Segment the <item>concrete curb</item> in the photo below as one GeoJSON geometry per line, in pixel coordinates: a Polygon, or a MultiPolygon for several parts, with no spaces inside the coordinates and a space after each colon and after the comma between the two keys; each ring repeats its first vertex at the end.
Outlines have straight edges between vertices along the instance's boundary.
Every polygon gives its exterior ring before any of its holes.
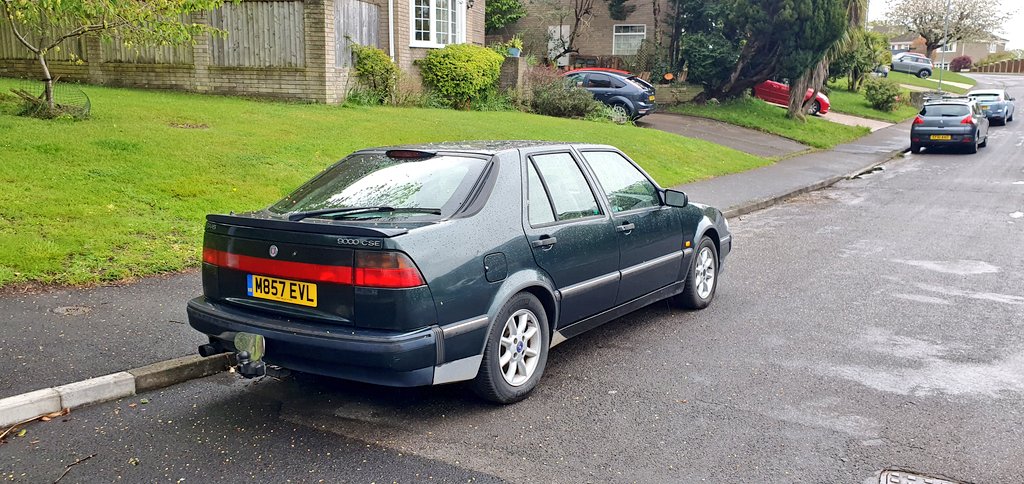
{"type": "Polygon", "coordinates": [[[205,358],[197,355],[183,357],[156,363],[139,368],[0,399],[0,426],[12,426],[66,409],[73,409],[135,395],[137,393],[165,387],[186,381],[211,375],[228,369],[231,363],[229,354],[225,353],[205,358]]]}
{"type": "Polygon", "coordinates": [[[910,150],[908,145],[906,148],[891,151],[884,160],[874,162],[862,168],[845,175],[840,175],[827,178],[818,182],[777,195],[752,201],[739,205],[731,207],[723,211],[726,218],[733,218],[770,207],[799,195],[819,190],[833,185],[844,179],[848,179],[892,160],[910,150]]]}
{"type": "MultiPolygon", "coordinates": [[[[226,353],[209,357],[193,355],[160,362],[134,369],[60,386],[0,399],[0,426],[11,426],[66,409],[72,409],[125,397],[225,371],[232,365],[231,354],[226,353]]],[[[733,218],[772,206],[798,195],[828,187],[842,180],[850,178],[891,160],[910,149],[906,148],[892,151],[883,160],[874,162],[847,175],[833,176],[815,183],[774,196],[745,203],[723,211],[726,217],[733,218]]]]}

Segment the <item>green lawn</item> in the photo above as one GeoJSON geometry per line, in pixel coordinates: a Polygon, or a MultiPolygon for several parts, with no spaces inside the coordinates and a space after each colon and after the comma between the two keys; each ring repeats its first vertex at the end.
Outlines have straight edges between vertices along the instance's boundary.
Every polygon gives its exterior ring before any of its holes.
{"type": "Polygon", "coordinates": [[[827,94],[831,102],[831,111],[867,118],[885,121],[893,123],[898,123],[915,116],[919,110],[913,106],[903,105],[891,112],[881,111],[873,108],[864,96],[863,92],[851,92],[846,90],[847,84],[847,79],[840,79],[828,85],[832,90],[827,94]]]}
{"type": "Polygon", "coordinates": [[[785,109],[754,98],[744,97],[717,105],[682,104],[668,109],[683,114],[710,118],[737,125],[759,130],[788,138],[816,148],[829,149],[837,145],[851,141],[869,133],[869,128],[846,126],[816,117],[810,117],[804,122],[787,118],[785,109]]]}
{"type": "MultiPolygon", "coordinates": [[[[905,84],[933,89],[938,89],[938,82],[939,70],[936,70],[929,79],[922,79],[910,74],[899,72],[890,72],[888,78],[898,82],[901,84],[905,84]]],[[[961,74],[947,71],[942,71],[943,79],[943,91],[959,94],[966,94],[969,90],[945,83],[945,81],[950,81],[959,83],[968,84],[972,86],[976,84],[974,80],[961,74]]]]}
{"type": "MultiPolygon", "coordinates": [[[[211,212],[244,211],[263,207],[283,196],[334,161],[359,148],[404,143],[470,139],[544,139],[613,144],[631,155],[665,186],[751,169],[771,161],[706,142],[637,127],[545,117],[515,112],[467,112],[427,109],[347,107],[257,101],[226,97],[85,86],[92,103],[91,121],[45,121],[14,116],[12,106],[0,104],[0,249],[0,287],[23,283],[75,284],[124,279],[194,267],[198,263],[204,215],[211,212]]],[[[16,81],[0,79],[0,93],[6,92],[16,81]]]]}

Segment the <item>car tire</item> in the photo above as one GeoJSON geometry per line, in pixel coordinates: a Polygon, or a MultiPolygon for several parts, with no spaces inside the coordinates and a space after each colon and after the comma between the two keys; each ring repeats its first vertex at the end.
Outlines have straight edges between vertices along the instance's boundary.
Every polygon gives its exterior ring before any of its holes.
{"type": "Polygon", "coordinates": [[[696,247],[694,255],[687,271],[683,292],[673,297],[671,301],[676,305],[688,309],[703,309],[709,306],[713,299],[717,288],[719,263],[718,254],[715,244],[709,237],[705,236],[696,247]]]}
{"type": "Polygon", "coordinates": [[[912,154],[916,154],[919,153],[921,149],[921,145],[912,143],[910,146],[910,150],[908,151],[912,154]]]}
{"type": "Polygon", "coordinates": [[[522,291],[509,299],[498,313],[487,339],[480,369],[472,384],[474,392],[483,399],[500,404],[509,404],[524,400],[537,385],[545,369],[549,346],[549,325],[544,307],[535,295],[522,291]]]}
{"type": "Polygon", "coordinates": [[[922,79],[926,79],[930,77],[932,73],[926,69],[921,70],[917,72],[917,77],[922,79]]]}
{"type": "Polygon", "coordinates": [[[983,148],[987,146],[988,137],[987,133],[985,137],[978,146],[981,148],[983,148]]]}
{"type": "Polygon", "coordinates": [[[967,148],[967,153],[972,154],[974,154],[978,152],[979,148],[979,143],[977,139],[977,137],[975,137],[975,139],[973,143],[967,148]]]}
{"type": "Polygon", "coordinates": [[[609,106],[613,113],[612,117],[612,121],[618,124],[624,124],[632,119],[631,111],[628,106],[621,102],[619,103],[615,103],[609,106]]]}
{"type": "Polygon", "coordinates": [[[820,101],[815,100],[813,104],[808,109],[807,114],[812,116],[817,115],[821,110],[821,106],[820,101]]]}

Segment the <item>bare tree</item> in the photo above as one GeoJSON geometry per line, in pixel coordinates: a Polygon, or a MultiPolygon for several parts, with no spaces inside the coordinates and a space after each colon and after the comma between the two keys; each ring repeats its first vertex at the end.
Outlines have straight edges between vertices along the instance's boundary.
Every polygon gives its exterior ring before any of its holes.
{"type": "Polygon", "coordinates": [[[1010,16],[1002,7],[1001,0],[890,0],[889,5],[888,21],[902,26],[911,32],[919,33],[924,39],[929,58],[935,50],[950,43],[967,40],[980,40],[992,34],[993,27],[1002,25],[1010,16]],[[948,23],[948,36],[943,36],[948,23]],[[949,7],[948,16],[946,9],[948,1],[949,7]]]}
{"type": "Polygon", "coordinates": [[[549,19],[548,25],[569,26],[570,28],[568,35],[563,37],[560,31],[555,39],[549,31],[548,35],[549,45],[554,46],[550,51],[550,62],[555,63],[564,56],[579,52],[575,42],[588,25],[593,13],[594,0],[572,0],[565,2],[558,0],[541,0],[537,2],[545,7],[543,15],[549,19]]]}

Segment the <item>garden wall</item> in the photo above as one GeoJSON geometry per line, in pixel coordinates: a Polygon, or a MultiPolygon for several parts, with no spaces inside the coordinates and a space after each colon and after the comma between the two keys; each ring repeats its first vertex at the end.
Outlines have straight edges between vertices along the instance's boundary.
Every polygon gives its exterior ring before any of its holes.
{"type": "MultiPolygon", "coordinates": [[[[209,24],[228,33],[226,37],[202,36],[194,45],[165,47],[130,48],[92,36],[66,41],[60,51],[51,54],[49,63],[53,77],[102,85],[139,87],[292,99],[331,103],[342,101],[349,88],[349,61],[338,57],[350,55],[348,49],[337,47],[347,43],[346,36],[374,46],[376,39],[367,32],[364,21],[376,15],[376,5],[354,0],[248,0],[238,3],[227,3],[215,12],[195,15],[191,20],[209,24]],[[358,17],[347,19],[343,16],[351,11],[358,17]]],[[[0,76],[41,78],[40,66],[29,51],[19,44],[5,24],[0,27],[0,76]]]]}

